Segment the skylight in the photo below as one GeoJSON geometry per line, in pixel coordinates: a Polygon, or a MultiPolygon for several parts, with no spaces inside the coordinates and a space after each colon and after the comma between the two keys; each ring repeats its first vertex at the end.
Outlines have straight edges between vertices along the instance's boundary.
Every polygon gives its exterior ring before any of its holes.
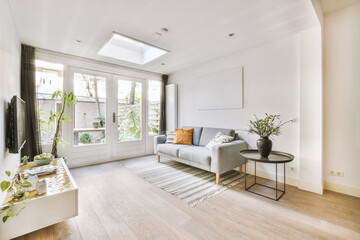
{"type": "Polygon", "coordinates": [[[143,65],[158,58],[163,55],[170,51],[165,50],[126,36],[124,36],[114,32],[111,36],[102,47],[97,54],[103,56],[138,64],[143,65]]]}

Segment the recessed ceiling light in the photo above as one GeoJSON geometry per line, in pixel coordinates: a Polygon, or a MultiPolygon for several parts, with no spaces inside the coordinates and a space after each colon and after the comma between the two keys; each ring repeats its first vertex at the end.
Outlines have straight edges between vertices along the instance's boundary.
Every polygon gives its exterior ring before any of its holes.
{"type": "Polygon", "coordinates": [[[81,43],[83,41],[76,39],[76,42],[81,43]]]}
{"type": "Polygon", "coordinates": [[[231,37],[235,35],[235,33],[229,33],[229,34],[227,35],[231,37]]]}
{"type": "Polygon", "coordinates": [[[165,65],[165,63],[161,63],[161,65],[165,65]]]}
{"type": "Polygon", "coordinates": [[[97,54],[108,57],[133,63],[143,65],[158,58],[163,55],[169,52],[169,51],[149,44],[133,38],[122,35],[118,33],[113,32],[105,43],[98,52],[97,54]]]}
{"type": "Polygon", "coordinates": [[[160,30],[164,33],[167,33],[168,31],[168,29],[167,28],[163,28],[160,30]]]}

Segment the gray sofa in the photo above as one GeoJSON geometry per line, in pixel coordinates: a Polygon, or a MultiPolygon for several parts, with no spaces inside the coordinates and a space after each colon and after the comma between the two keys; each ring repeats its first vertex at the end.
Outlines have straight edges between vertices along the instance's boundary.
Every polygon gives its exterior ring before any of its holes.
{"type": "Polygon", "coordinates": [[[193,137],[193,145],[187,145],[166,143],[166,136],[164,135],[155,136],[154,141],[154,153],[158,155],[158,160],[160,163],[160,158],[162,157],[180,162],[192,166],[212,172],[216,174],[216,183],[219,184],[220,178],[220,174],[227,172],[237,167],[238,167],[241,174],[241,166],[247,161],[240,156],[240,151],[248,148],[247,143],[243,140],[240,139],[233,129],[212,128],[204,127],[199,127],[183,126],[184,129],[194,128],[193,137]],[[215,146],[210,150],[205,147],[215,136],[219,132],[236,138],[233,142],[220,144],[215,146]]]}

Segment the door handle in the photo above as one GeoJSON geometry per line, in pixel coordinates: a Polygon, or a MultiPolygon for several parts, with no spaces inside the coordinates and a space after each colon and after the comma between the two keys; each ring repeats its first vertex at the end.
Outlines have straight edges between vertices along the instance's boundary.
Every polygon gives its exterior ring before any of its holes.
{"type": "Polygon", "coordinates": [[[121,117],[120,116],[116,115],[114,111],[113,113],[113,123],[115,123],[117,117],[121,117]]]}

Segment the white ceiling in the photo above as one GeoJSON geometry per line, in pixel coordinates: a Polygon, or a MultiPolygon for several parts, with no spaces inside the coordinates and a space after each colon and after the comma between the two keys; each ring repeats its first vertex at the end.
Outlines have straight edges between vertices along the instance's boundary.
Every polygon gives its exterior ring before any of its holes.
{"type": "Polygon", "coordinates": [[[169,73],[236,52],[281,39],[318,24],[310,0],[145,0],[45,0],[10,0],[21,41],[26,44],[55,51],[154,72],[169,73]],[[113,31],[121,33],[151,44],[172,51],[158,59],[142,66],[97,55],[98,50],[113,31]],[[160,32],[163,27],[168,28],[168,33],[159,38],[155,38],[151,35],[155,32],[160,32]],[[234,37],[229,37],[228,33],[235,33],[234,37]],[[83,41],[78,44],[77,40],[83,41]]]}
{"type": "Polygon", "coordinates": [[[360,0],[319,0],[320,3],[324,14],[326,14],[335,11],[360,2],[360,0]]]}

